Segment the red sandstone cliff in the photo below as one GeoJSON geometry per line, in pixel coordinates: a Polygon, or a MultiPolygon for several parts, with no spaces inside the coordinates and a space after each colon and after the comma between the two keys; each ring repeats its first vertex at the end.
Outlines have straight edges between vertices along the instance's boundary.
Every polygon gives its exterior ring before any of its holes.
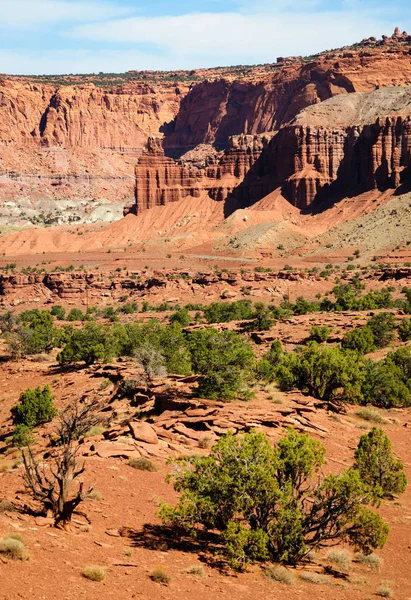
{"type": "Polygon", "coordinates": [[[178,152],[201,143],[211,143],[224,144],[229,136],[242,133],[251,134],[277,130],[284,124],[289,123],[302,109],[337,95],[355,92],[370,91],[384,87],[411,85],[411,39],[407,36],[403,44],[385,45],[353,51],[338,51],[323,55],[310,63],[298,62],[288,65],[272,65],[272,75],[266,75],[263,79],[256,77],[243,81],[206,81],[193,87],[182,102],[174,123],[173,130],[165,139],[165,147],[171,151],[178,152]]]}
{"type": "Polygon", "coordinates": [[[298,209],[306,209],[316,200],[351,196],[375,189],[397,188],[403,183],[411,182],[411,88],[388,88],[374,92],[350,94],[331,99],[302,111],[290,125],[284,127],[276,134],[244,135],[232,137],[226,150],[203,161],[200,166],[183,160],[177,161],[165,156],[160,143],[152,141],[136,168],[136,209],[138,213],[154,206],[176,201],[188,196],[198,197],[205,191],[212,199],[226,202],[226,215],[238,208],[250,206],[280,187],[284,196],[298,209]]]}
{"type": "MultiPolygon", "coordinates": [[[[138,161],[136,168],[136,202],[135,211],[138,215],[145,210],[159,206],[178,201],[187,196],[199,197],[205,191],[213,200],[225,201],[231,193],[243,183],[247,175],[252,172],[263,150],[268,144],[273,134],[268,133],[264,135],[241,135],[230,138],[227,149],[222,153],[216,153],[209,150],[210,154],[206,156],[204,160],[198,160],[196,153],[178,161],[165,156],[160,140],[150,137],[147,147],[138,161]]],[[[247,202],[250,202],[251,196],[247,191],[247,202]]]]}
{"type": "MultiPolygon", "coordinates": [[[[358,47],[322,53],[310,62],[300,57],[279,60],[277,64],[250,67],[169,74],[136,74],[135,79],[108,88],[103,77],[97,86],[76,76],[61,78],[58,86],[52,77],[44,81],[25,78],[3,78],[0,83],[0,201],[11,203],[12,224],[23,224],[29,210],[35,214],[50,209],[49,199],[59,204],[55,214],[48,215],[50,222],[82,218],[72,214],[72,204],[61,206],[61,199],[85,204],[83,213],[96,203],[95,219],[99,219],[103,209],[110,219],[109,203],[130,204],[133,199],[135,162],[149,136],[164,137],[163,144],[167,156],[184,154],[189,149],[205,143],[226,147],[231,136],[260,134],[274,131],[291,122],[302,109],[336,96],[342,97],[357,91],[368,91],[391,86],[411,85],[411,37],[397,31],[391,38],[365,40],[358,47]]],[[[154,154],[143,156],[137,169],[138,191],[137,205],[139,210],[206,189],[212,198],[223,200],[233,191],[239,205],[247,205],[275,184],[307,169],[304,177],[298,175],[295,183],[290,180],[287,190],[291,201],[300,206],[308,204],[323,185],[334,180],[333,170],[339,165],[341,151],[327,133],[317,153],[324,165],[317,168],[310,158],[304,159],[304,145],[311,148],[310,134],[301,133],[301,141],[284,140],[302,154],[301,159],[295,159],[293,152],[279,153],[274,170],[269,153],[247,148],[234,149],[232,144],[223,156],[212,154],[207,169],[198,171],[195,164],[185,160],[177,167],[165,157],[154,154]],[[149,180],[158,171],[161,182],[149,180]],[[148,181],[144,183],[144,167],[148,175],[148,181]],[[333,155],[324,159],[324,152],[333,155]]],[[[7,211],[0,212],[0,222],[7,222],[7,211]]]]}

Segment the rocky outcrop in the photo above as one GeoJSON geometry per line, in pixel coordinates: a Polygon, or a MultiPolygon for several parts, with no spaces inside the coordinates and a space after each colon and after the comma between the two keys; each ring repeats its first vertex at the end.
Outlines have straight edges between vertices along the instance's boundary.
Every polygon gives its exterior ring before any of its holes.
{"type": "Polygon", "coordinates": [[[67,272],[16,274],[0,274],[0,303],[6,306],[15,306],[26,303],[48,304],[59,303],[69,306],[100,304],[98,305],[110,304],[114,301],[121,302],[126,293],[127,298],[140,300],[148,296],[156,296],[161,290],[161,300],[170,302],[170,306],[180,299],[174,294],[190,291],[194,296],[202,289],[209,290],[214,287],[226,290],[227,286],[240,290],[245,283],[264,282],[269,286],[280,280],[296,281],[308,278],[307,274],[301,271],[259,272],[243,269],[240,274],[236,272],[208,272],[204,273],[192,272],[171,273],[142,271],[120,274],[116,271],[112,273],[86,272],[67,272]]]}
{"type": "MultiPolygon", "coordinates": [[[[199,197],[205,192],[215,201],[225,201],[234,189],[238,188],[258,160],[263,150],[268,144],[273,134],[264,135],[236,136],[230,138],[227,150],[220,155],[212,153],[198,166],[195,156],[177,161],[165,155],[160,141],[150,137],[146,149],[136,165],[136,214],[140,213],[155,206],[159,206],[178,201],[187,196],[199,197]]],[[[246,202],[250,203],[254,200],[244,184],[241,189],[241,195],[245,197],[246,202]]]]}
{"type": "Polygon", "coordinates": [[[271,176],[273,188],[281,184],[285,196],[292,204],[302,209],[308,207],[316,198],[350,196],[375,189],[384,190],[390,188],[396,189],[403,183],[408,182],[411,163],[411,88],[394,88],[371,93],[353,94],[346,98],[331,99],[319,107],[312,107],[299,115],[294,124],[280,131],[267,150],[266,175],[271,176]]]}
{"type": "MultiPolygon", "coordinates": [[[[173,119],[179,109],[180,95],[186,90],[167,83],[161,86],[139,83],[105,89],[90,84],[55,87],[23,80],[0,79],[0,202],[13,202],[14,209],[8,222],[5,214],[1,223],[23,225],[34,223],[47,210],[57,222],[64,222],[48,201],[72,201],[73,209],[67,208],[67,222],[73,216],[79,216],[75,205],[85,201],[91,204],[98,202],[131,203],[134,193],[134,170],[135,162],[150,135],[158,135],[163,124],[173,119]],[[28,200],[36,203],[27,207],[28,200]]],[[[94,220],[104,220],[104,211],[99,211],[94,220]]],[[[88,221],[87,214],[82,215],[80,210],[80,221],[88,221]]]]}

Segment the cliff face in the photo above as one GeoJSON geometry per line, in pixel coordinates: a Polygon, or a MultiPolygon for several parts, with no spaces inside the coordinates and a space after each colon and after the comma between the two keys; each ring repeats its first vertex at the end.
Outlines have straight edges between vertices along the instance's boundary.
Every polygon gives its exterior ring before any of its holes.
{"type": "Polygon", "coordinates": [[[131,203],[134,195],[134,169],[136,158],[142,151],[148,136],[158,132],[163,124],[173,119],[179,108],[180,96],[187,89],[168,84],[162,87],[140,84],[126,85],[104,90],[91,84],[59,87],[16,80],[1,80],[0,85],[0,224],[35,224],[42,222],[60,223],[76,221],[112,220],[121,216],[124,203],[131,203]],[[9,214],[1,209],[2,202],[7,202],[9,214]]]}
{"type": "Polygon", "coordinates": [[[146,150],[138,161],[135,172],[136,178],[136,205],[135,210],[137,214],[153,207],[175,202],[187,196],[199,197],[202,193],[206,193],[215,201],[225,201],[232,191],[242,183],[246,176],[257,162],[263,150],[268,144],[273,134],[260,135],[249,136],[241,135],[230,138],[227,150],[223,153],[211,153],[200,162],[195,155],[190,156],[190,160],[184,159],[177,161],[165,155],[160,141],[150,137],[146,150]]]}
{"type": "Polygon", "coordinates": [[[291,203],[299,208],[307,208],[315,199],[325,198],[325,194],[335,192],[339,195],[353,196],[363,192],[375,189],[384,190],[390,188],[396,189],[408,180],[408,170],[411,165],[410,153],[411,143],[411,118],[387,117],[378,120],[373,124],[362,127],[351,127],[344,130],[336,131],[306,127],[292,128],[287,131],[287,136],[294,138],[292,144],[294,148],[293,152],[294,173],[285,179],[283,186],[284,194],[291,203]]]}
{"type": "Polygon", "coordinates": [[[374,189],[384,190],[390,188],[396,189],[403,183],[408,183],[411,163],[411,88],[392,88],[369,93],[353,94],[346,98],[334,98],[320,106],[312,107],[301,113],[292,125],[283,129],[273,141],[268,151],[269,155],[267,173],[271,174],[275,185],[282,185],[284,194],[297,208],[306,208],[317,198],[324,198],[326,193],[351,196],[374,189]]]}
{"type": "Polygon", "coordinates": [[[49,85],[34,84],[28,81],[2,80],[0,84],[0,144],[7,145],[48,147],[52,146],[99,149],[110,148],[129,150],[140,149],[144,146],[148,135],[156,133],[164,122],[173,118],[178,111],[180,99],[179,92],[175,87],[167,86],[161,89],[147,84],[137,84],[104,90],[91,84],[56,88],[49,85]]]}
{"type": "Polygon", "coordinates": [[[177,161],[165,156],[160,144],[152,144],[136,167],[136,188],[137,212],[178,200],[189,195],[198,197],[206,191],[212,199],[226,202],[226,215],[239,208],[250,206],[279,187],[290,203],[300,209],[306,209],[316,200],[352,196],[375,189],[397,188],[408,181],[411,168],[411,88],[392,88],[373,92],[352,94],[331,99],[301,112],[291,125],[281,128],[277,134],[242,135],[232,137],[226,150],[205,160],[200,167],[182,160],[177,161]]]}
{"type": "Polygon", "coordinates": [[[57,203],[63,201],[74,207],[83,202],[89,206],[100,203],[96,218],[101,214],[100,208],[112,203],[117,206],[112,213],[107,209],[108,218],[118,214],[122,207],[133,202],[135,163],[150,136],[163,138],[164,156],[157,150],[144,153],[137,168],[137,210],[175,200],[187,194],[197,195],[205,190],[215,199],[222,200],[231,197],[244,206],[253,202],[274,185],[295,176],[285,187],[291,201],[300,206],[308,204],[319,190],[335,178],[346,143],[345,133],[334,136],[332,130],[322,134],[301,130],[281,134],[285,147],[290,146],[290,153],[271,149],[276,161],[275,167],[269,151],[250,147],[249,142],[229,141],[235,136],[253,136],[275,131],[290,124],[298,113],[306,107],[320,107],[326,99],[350,97],[353,92],[374,90],[380,88],[411,85],[411,36],[397,33],[391,38],[364,40],[357,49],[343,49],[317,55],[310,63],[304,58],[278,59],[277,64],[169,74],[145,73],[126,74],[110,88],[106,77],[68,76],[57,79],[0,78],[0,204],[10,203],[12,216],[0,212],[0,224],[26,225],[45,213],[49,222],[64,222],[90,219],[89,210],[62,209],[57,203]],[[218,150],[227,149],[223,156],[212,151],[204,169],[184,157],[187,151],[202,144],[213,144],[218,150]],[[318,167],[309,156],[304,158],[305,146],[320,157],[318,167]],[[169,162],[169,156],[183,157],[182,163],[169,162]]]}
{"type": "Polygon", "coordinates": [[[350,52],[342,51],[323,55],[309,64],[273,65],[271,75],[261,79],[252,77],[247,81],[206,81],[193,87],[182,102],[171,131],[164,141],[164,145],[167,150],[176,154],[200,143],[216,143],[224,146],[229,136],[242,133],[251,134],[277,130],[283,125],[291,122],[298,113],[308,106],[317,104],[337,95],[358,92],[366,92],[385,87],[396,86],[406,86],[411,84],[411,57],[409,47],[384,45],[378,48],[350,52]]]}

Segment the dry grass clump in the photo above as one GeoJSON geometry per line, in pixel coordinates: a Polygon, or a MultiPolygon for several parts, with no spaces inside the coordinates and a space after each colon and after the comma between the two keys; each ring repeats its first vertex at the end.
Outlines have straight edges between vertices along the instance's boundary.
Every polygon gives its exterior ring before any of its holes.
{"type": "Polygon", "coordinates": [[[363,408],[356,413],[359,417],[366,421],[378,424],[382,424],[386,423],[385,419],[382,417],[378,410],[377,410],[373,408],[363,408]]]}
{"type": "Polygon", "coordinates": [[[96,490],[94,490],[88,495],[87,499],[98,501],[102,501],[104,498],[103,494],[100,492],[96,490]]]}
{"type": "Polygon", "coordinates": [[[82,573],[83,577],[92,581],[99,582],[105,581],[104,580],[106,576],[106,569],[103,567],[94,565],[90,565],[90,566],[85,567],[82,573]]]}
{"type": "Polygon", "coordinates": [[[137,458],[132,458],[129,460],[129,464],[132,468],[143,471],[155,472],[157,471],[157,467],[156,466],[152,461],[145,457],[141,457],[137,458]]]}
{"type": "Polygon", "coordinates": [[[171,580],[171,578],[166,572],[163,568],[160,567],[153,570],[150,576],[151,580],[161,585],[168,586],[171,580]]]}
{"type": "Polygon", "coordinates": [[[383,562],[382,558],[375,554],[364,554],[360,552],[356,552],[355,557],[356,561],[362,564],[371,570],[379,570],[383,562]]]}
{"type": "Polygon", "coordinates": [[[105,430],[101,425],[95,425],[91,427],[84,435],[85,438],[97,436],[103,434],[105,430]]]}
{"type": "Polygon", "coordinates": [[[213,439],[210,435],[206,435],[199,439],[198,444],[199,448],[203,449],[207,449],[211,447],[213,440],[213,439]]]}
{"type": "Polygon", "coordinates": [[[1,463],[0,461],[0,473],[4,473],[8,472],[10,467],[8,463],[2,461],[1,463]]]}
{"type": "Polygon", "coordinates": [[[0,514],[2,513],[9,512],[13,512],[15,509],[14,505],[11,501],[4,499],[0,501],[0,514]]]}
{"type": "Polygon", "coordinates": [[[381,597],[388,598],[393,598],[393,594],[390,583],[388,582],[386,583],[382,583],[379,587],[376,593],[376,595],[381,597]]]}
{"type": "Polygon", "coordinates": [[[304,572],[300,573],[300,578],[304,581],[306,581],[310,583],[318,585],[321,584],[330,584],[331,582],[329,578],[325,575],[319,573],[313,572],[304,572]]]}
{"type": "Polygon", "coordinates": [[[295,584],[295,578],[293,574],[285,567],[281,565],[274,565],[273,567],[269,567],[265,568],[263,572],[265,577],[270,580],[280,582],[289,585],[295,584]]]}
{"type": "Polygon", "coordinates": [[[14,560],[19,560],[23,561],[28,559],[29,556],[27,551],[23,537],[19,534],[11,533],[4,538],[0,540],[0,554],[9,559],[14,560]]]}
{"type": "Polygon", "coordinates": [[[340,570],[346,572],[350,572],[352,568],[352,557],[351,553],[343,549],[337,550],[332,550],[327,553],[326,558],[327,562],[335,567],[340,570]]]}
{"type": "Polygon", "coordinates": [[[205,577],[205,573],[203,567],[200,565],[195,565],[191,567],[190,567],[185,570],[185,573],[191,575],[198,577],[205,577]]]}

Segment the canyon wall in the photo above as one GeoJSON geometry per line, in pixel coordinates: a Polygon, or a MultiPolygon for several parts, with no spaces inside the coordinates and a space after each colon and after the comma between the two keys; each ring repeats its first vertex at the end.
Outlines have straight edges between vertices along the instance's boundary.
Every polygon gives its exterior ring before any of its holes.
{"type": "MultiPolygon", "coordinates": [[[[355,92],[398,86],[411,85],[411,37],[397,32],[390,38],[364,40],[356,47],[326,52],[316,57],[281,59],[270,65],[214,69],[194,72],[122,74],[114,85],[108,85],[106,76],[63,76],[58,78],[0,77],[0,204],[11,209],[9,218],[6,210],[0,210],[0,222],[16,225],[44,222],[53,223],[99,220],[103,212],[108,219],[116,218],[122,207],[133,203],[135,163],[150,136],[163,138],[164,157],[152,152],[143,156],[137,169],[138,185],[137,211],[176,199],[187,193],[196,194],[205,189],[213,198],[224,200],[234,194],[239,205],[247,205],[277,183],[292,176],[294,160],[291,155],[277,157],[281,164],[274,169],[265,163],[271,161],[270,157],[249,148],[234,150],[231,140],[240,135],[253,136],[275,131],[290,124],[298,113],[306,107],[320,105],[329,98],[350,96],[355,92]],[[184,159],[186,152],[203,144],[213,145],[218,150],[228,149],[224,156],[211,152],[207,170],[198,170],[195,163],[184,159]],[[165,189],[161,180],[156,193],[150,178],[155,171],[164,172],[165,189]],[[171,156],[184,158],[177,170],[166,158],[171,156]],[[69,208],[83,203],[84,211],[69,208]],[[150,181],[143,183],[145,167],[150,181]]],[[[290,182],[288,193],[292,202],[300,206],[308,204],[329,176],[327,167],[320,167],[297,183],[290,182]]],[[[290,141],[290,131],[284,143],[303,147],[312,133],[301,133],[302,141],[290,141]]],[[[340,148],[330,162],[338,164],[340,148]]],[[[311,161],[307,159],[307,168],[312,170],[311,161]]],[[[330,140],[324,140],[320,144],[327,146],[330,140]]]]}
{"type": "Polygon", "coordinates": [[[298,113],[308,106],[317,104],[336,95],[375,90],[380,88],[411,85],[411,58],[409,44],[397,46],[394,39],[392,45],[349,51],[342,50],[323,54],[311,62],[300,61],[295,64],[277,64],[271,66],[271,73],[262,79],[257,77],[231,82],[224,80],[206,81],[193,87],[183,99],[171,131],[165,137],[164,146],[169,153],[176,156],[190,148],[202,143],[215,143],[223,147],[230,136],[242,133],[251,134],[277,130],[283,125],[291,122],[298,113]]]}
{"type": "Polygon", "coordinates": [[[0,202],[6,209],[0,208],[0,222],[17,225],[38,224],[45,214],[43,222],[60,223],[79,221],[112,220],[121,216],[124,204],[132,202],[134,194],[134,165],[149,136],[158,133],[163,124],[172,120],[178,111],[181,94],[187,93],[186,87],[166,84],[160,87],[142,83],[102,89],[90,84],[55,87],[25,80],[1,79],[0,84],[0,202]],[[10,217],[7,221],[7,207],[10,211],[10,217]]]}
{"type": "MultiPolygon", "coordinates": [[[[290,125],[282,127],[278,133],[232,136],[225,151],[204,156],[202,162],[175,160],[165,156],[160,143],[152,141],[136,167],[136,209],[137,213],[157,205],[162,205],[179,200],[186,196],[198,197],[206,192],[212,199],[226,202],[226,215],[237,209],[250,206],[278,188],[289,202],[300,209],[307,209],[316,200],[337,200],[345,196],[352,196],[374,189],[384,190],[390,188],[397,189],[401,184],[411,182],[409,174],[411,165],[411,88],[390,88],[367,93],[356,93],[331,99],[302,111],[290,125]]],[[[183,156],[196,157],[194,153],[183,156]]]]}
{"type": "MultiPolygon", "coordinates": [[[[225,201],[233,191],[243,183],[249,173],[254,172],[254,168],[265,147],[269,144],[273,134],[268,133],[263,135],[245,135],[233,136],[229,140],[227,149],[221,153],[217,153],[211,148],[203,148],[206,154],[204,158],[200,158],[197,153],[192,153],[177,161],[165,155],[160,140],[154,138],[150,138],[146,148],[138,160],[135,173],[136,177],[135,212],[138,214],[155,206],[159,206],[178,201],[187,196],[199,197],[206,192],[215,201],[225,201]]],[[[249,203],[251,197],[250,193],[243,191],[249,203]]]]}

